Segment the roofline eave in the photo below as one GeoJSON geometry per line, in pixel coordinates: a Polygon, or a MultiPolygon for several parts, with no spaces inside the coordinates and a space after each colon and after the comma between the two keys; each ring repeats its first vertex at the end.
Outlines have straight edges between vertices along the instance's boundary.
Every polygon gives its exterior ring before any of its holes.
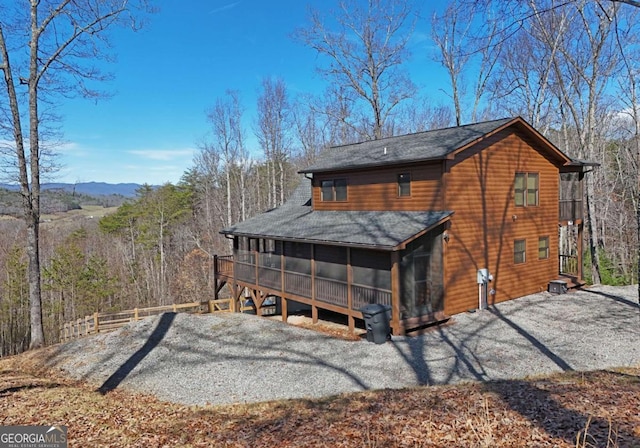
{"type": "Polygon", "coordinates": [[[334,173],[354,171],[371,168],[392,166],[397,167],[397,166],[410,165],[417,163],[425,163],[449,159],[448,155],[441,155],[441,156],[426,158],[418,158],[410,160],[405,160],[381,164],[380,162],[357,165],[328,168],[299,170],[297,174],[311,174],[334,173]]]}
{"type": "Polygon", "coordinates": [[[220,233],[226,236],[229,235],[241,237],[269,239],[282,241],[325,245],[347,247],[393,252],[405,249],[408,244],[426,233],[449,220],[454,213],[453,211],[436,222],[428,226],[395,245],[381,244],[372,244],[352,243],[339,241],[307,238],[297,238],[266,234],[260,234],[240,232],[220,231],[220,233]]]}

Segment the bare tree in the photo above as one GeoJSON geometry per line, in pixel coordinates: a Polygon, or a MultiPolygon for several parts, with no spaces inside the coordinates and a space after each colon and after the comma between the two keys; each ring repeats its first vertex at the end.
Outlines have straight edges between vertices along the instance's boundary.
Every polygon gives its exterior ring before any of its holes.
{"type": "Polygon", "coordinates": [[[44,345],[44,334],[42,324],[42,313],[39,246],[40,184],[43,167],[42,152],[44,148],[41,122],[44,118],[42,106],[64,95],[78,94],[94,97],[98,95],[88,82],[103,79],[103,75],[92,63],[107,53],[103,52],[107,44],[105,32],[115,25],[136,25],[135,15],[144,10],[148,10],[144,1],[114,0],[31,0],[20,2],[14,9],[4,6],[0,11],[0,69],[3,73],[3,95],[1,99],[14,143],[16,178],[19,182],[22,199],[23,218],[27,228],[27,245],[31,335],[30,348],[36,348],[44,345]]]}
{"type": "Polygon", "coordinates": [[[293,118],[296,140],[300,146],[300,163],[304,166],[308,166],[312,164],[323,149],[330,145],[330,126],[326,115],[317,111],[313,104],[314,100],[308,96],[305,96],[294,104],[293,113],[293,118]]]}
{"type": "Polygon", "coordinates": [[[320,73],[339,89],[345,89],[354,93],[355,97],[365,105],[361,109],[367,125],[363,130],[359,123],[351,121],[351,125],[362,133],[361,138],[378,139],[384,136],[385,126],[392,116],[397,106],[414,95],[416,89],[406,73],[401,67],[408,57],[407,45],[412,33],[415,22],[412,18],[412,10],[409,0],[371,0],[363,3],[356,0],[339,1],[339,9],[324,17],[317,10],[311,10],[309,27],[296,30],[295,37],[328,59],[328,65],[319,69],[320,73]],[[337,27],[335,31],[330,25],[334,20],[337,27]]]}
{"type": "Polygon", "coordinates": [[[405,134],[421,132],[429,130],[445,128],[455,124],[454,111],[449,105],[439,104],[435,102],[430,97],[414,98],[403,106],[397,121],[396,134],[405,134]]]}
{"type": "MultiPolygon", "coordinates": [[[[207,115],[208,120],[212,128],[213,140],[211,149],[219,154],[224,167],[226,194],[226,226],[233,225],[234,219],[233,213],[234,207],[234,193],[241,197],[241,205],[245,204],[244,197],[244,185],[234,185],[239,182],[233,176],[241,178],[239,184],[242,184],[243,175],[242,168],[242,161],[248,158],[246,151],[244,134],[242,126],[243,111],[238,91],[227,91],[225,99],[219,98],[207,115]]],[[[244,219],[245,210],[243,205],[240,219],[244,219]]]]}
{"type": "Polygon", "coordinates": [[[637,74],[637,63],[634,58],[624,57],[626,50],[634,48],[637,31],[636,8],[624,8],[621,4],[628,2],[579,0],[514,0],[503,2],[488,0],[461,0],[467,8],[474,7],[481,12],[497,7],[502,8],[507,19],[493,31],[485,35],[486,47],[492,46],[491,42],[503,43],[498,69],[492,81],[493,104],[511,113],[523,115],[545,134],[555,134],[558,145],[573,157],[599,162],[602,167],[586,177],[586,213],[585,217],[591,264],[591,280],[596,283],[601,281],[600,256],[608,259],[607,236],[616,233],[609,225],[611,214],[622,215],[614,212],[608,196],[616,189],[615,172],[625,158],[610,160],[613,118],[624,106],[619,98],[627,95],[612,95],[613,87],[623,74],[622,62],[626,60],[633,67],[632,72],[637,74]]]}
{"type": "Polygon", "coordinates": [[[263,78],[262,91],[258,99],[258,116],[256,121],[255,132],[266,159],[269,179],[269,200],[271,208],[283,204],[287,188],[287,165],[290,161],[291,155],[291,137],[289,133],[292,123],[291,108],[285,83],[282,79],[263,78]]]}

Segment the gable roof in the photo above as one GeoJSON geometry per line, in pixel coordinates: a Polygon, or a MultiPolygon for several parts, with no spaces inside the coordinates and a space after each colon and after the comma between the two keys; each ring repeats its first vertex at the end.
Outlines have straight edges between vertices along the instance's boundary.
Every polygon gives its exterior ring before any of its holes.
{"type": "Polygon", "coordinates": [[[514,126],[531,137],[561,165],[572,162],[570,158],[563,153],[520,117],[488,121],[460,126],[422,132],[346,145],[331,147],[322,152],[317,162],[311,166],[300,171],[300,173],[317,173],[331,171],[339,171],[377,166],[405,164],[453,157],[458,152],[510,126],[514,126]]]}
{"type": "Polygon", "coordinates": [[[303,178],[301,183],[287,202],[280,207],[266,212],[225,229],[221,233],[231,235],[321,244],[339,245],[384,250],[395,250],[403,248],[403,244],[421,235],[446,220],[454,213],[447,211],[403,212],[383,211],[313,211],[310,202],[311,188],[310,179],[303,178]]]}

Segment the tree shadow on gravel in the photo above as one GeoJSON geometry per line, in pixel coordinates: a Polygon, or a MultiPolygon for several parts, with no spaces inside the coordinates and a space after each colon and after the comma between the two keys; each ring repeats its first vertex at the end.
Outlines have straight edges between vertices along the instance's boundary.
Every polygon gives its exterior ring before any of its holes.
{"type": "Polygon", "coordinates": [[[176,313],[164,313],[160,318],[155,328],[143,346],[127,359],[124,364],[119,367],[98,389],[101,394],[105,394],[110,391],[114,390],[151,351],[160,343],[167,333],[175,318],[176,313]]]}
{"type": "Polygon", "coordinates": [[[497,307],[494,306],[489,308],[489,311],[506,324],[517,332],[521,336],[525,339],[545,356],[557,365],[561,369],[564,371],[573,371],[574,369],[563,359],[552,351],[534,336],[518,325],[513,321],[504,315],[497,307]]]}
{"type": "Polygon", "coordinates": [[[445,378],[439,378],[435,371],[438,367],[439,360],[435,359],[431,360],[434,365],[430,366],[425,356],[425,349],[428,353],[428,344],[423,335],[406,338],[402,342],[390,341],[396,351],[414,372],[419,385],[448,384],[458,378],[470,378],[480,381],[484,381],[488,379],[480,361],[471,350],[466,347],[466,339],[458,342],[452,340],[444,328],[434,327],[433,332],[438,335],[434,343],[449,345],[453,355],[453,364],[446,369],[445,378]]]}
{"type": "Polygon", "coordinates": [[[591,294],[595,294],[612,300],[619,303],[630,306],[634,308],[638,308],[640,312],[640,302],[636,303],[624,297],[606,293],[605,292],[597,291],[592,289],[584,290],[584,292],[591,294]]]}

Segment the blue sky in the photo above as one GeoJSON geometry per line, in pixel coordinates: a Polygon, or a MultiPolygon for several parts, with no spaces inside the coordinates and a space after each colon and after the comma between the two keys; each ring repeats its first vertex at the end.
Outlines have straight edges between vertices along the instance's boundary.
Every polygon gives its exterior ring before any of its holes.
{"type": "MultiPolygon", "coordinates": [[[[324,83],[316,73],[317,57],[313,50],[293,41],[290,36],[294,29],[307,24],[307,5],[323,10],[332,7],[333,1],[308,1],[282,0],[267,2],[256,0],[191,0],[187,1],[161,0],[159,12],[150,16],[148,23],[141,31],[119,30],[112,34],[116,61],[106,68],[116,77],[101,86],[114,96],[98,102],[76,99],[62,103],[65,144],[60,150],[63,168],[56,176],[56,181],[72,183],[94,181],[117,183],[127,182],[156,184],[177,183],[185,170],[192,166],[198,144],[207,138],[206,112],[227,89],[239,90],[246,113],[246,134],[250,137],[256,100],[261,80],[266,76],[282,77],[292,97],[301,92],[318,93],[324,90],[324,83]]],[[[427,19],[418,22],[412,47],[411,74],[414,82],[435,92],[446,87],[437,65],[430,60],[429,42],[421,37],[429,34],[427,19]]],[[[430,9],[422,14],[430,15],[430,9]]]]}

